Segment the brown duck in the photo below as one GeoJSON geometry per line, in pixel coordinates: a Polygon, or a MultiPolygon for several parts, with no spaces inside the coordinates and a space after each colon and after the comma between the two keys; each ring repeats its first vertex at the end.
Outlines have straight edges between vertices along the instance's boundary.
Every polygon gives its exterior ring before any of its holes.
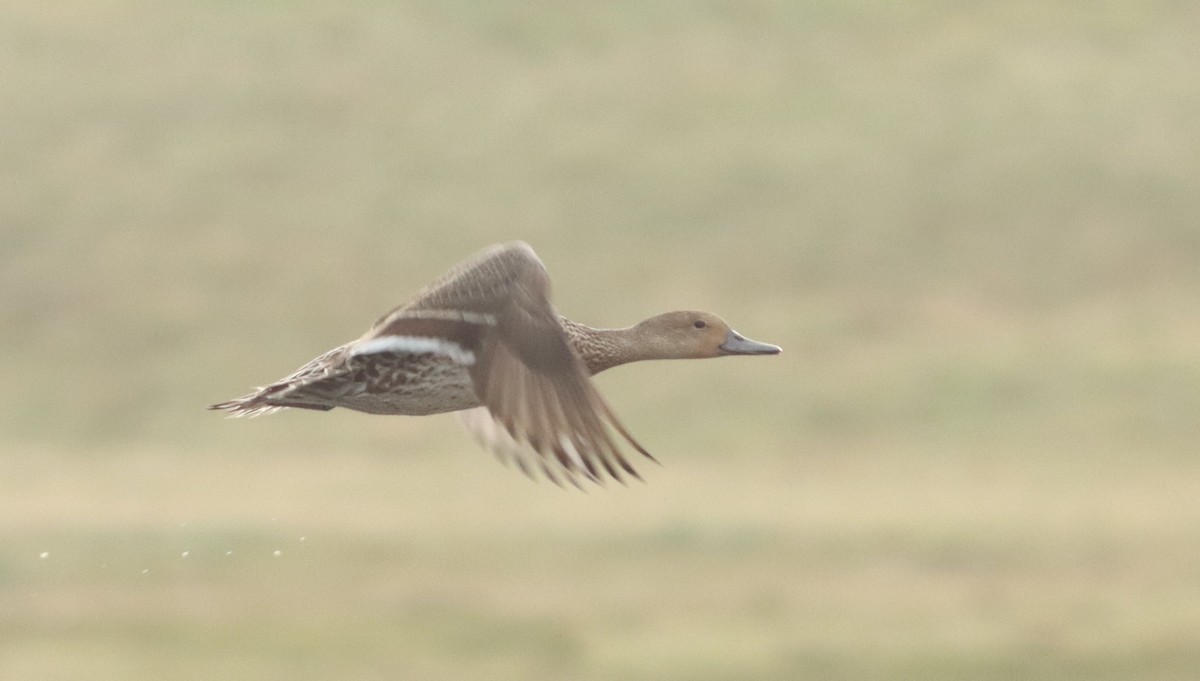
{"type": "Polygon", "coordinates": [[[462,263],[417,294],[413,300],[382,317],[361,338],[324,353],[285,378],[239,398],[208,407],[238,416],[268,413],[285,408],[328,410],[339,407],[375,414],[420,415],[456,411],[477,440],[504,460],[513,458],[527,475],[538,469],[557,484],[563,478],[578,486],[580,477],[600,483],[605,474],[622,481],[621,471],[639,477],[617,445],[621,439],[653,461],[653,457],[628,433],[589,379],[590,375],[629,362],[654,359],[691,359],[738,355],[779,354],[780,347],[745,339],[713,313],[687,311],[667,312],[624,329],[594,329],[559,316],[551,304],[549,277],[541,261],[527,244],[517,242],[491,247],[462,263]]]}

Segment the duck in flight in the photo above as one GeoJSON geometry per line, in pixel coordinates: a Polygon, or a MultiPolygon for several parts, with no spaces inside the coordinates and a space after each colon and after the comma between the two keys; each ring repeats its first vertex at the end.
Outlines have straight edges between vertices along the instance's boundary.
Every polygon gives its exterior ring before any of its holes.
{"type": "Polygon", "coordinates": [[[530,477],[537,470],[559,485],[563,479],[579,487],[580,478],[601,484],[606,476],[623,482],[623,474],[640,477],[622,453],[621,442],[654,460],[624,427],[590,380],[591,375],[628,362],[656,359],[694,359],[738,355],[780,354],[780,347],[744,338],[711,312],[670,311],[624,329],[595,329],[559,316],[551,304],[549,277],[541,261],[528,245],[518,242],[490,247],[453,268],[406,303],[380,318],[361,338],[328,351],[286,377],[242,397],[209,406],[235,416],[256,415],[292,408],[326,411],[338,407],[375,414],[418,415],[455,411],[476,440],[503,460],[513,460],[530,477]]]}

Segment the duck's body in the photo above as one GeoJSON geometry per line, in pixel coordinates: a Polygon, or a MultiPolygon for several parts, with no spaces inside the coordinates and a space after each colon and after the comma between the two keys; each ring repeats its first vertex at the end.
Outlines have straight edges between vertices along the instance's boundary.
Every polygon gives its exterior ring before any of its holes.
{"type": "Polygon", "coordinates": [[[363,337],[319,356],[289,376],[241,398],[210,406],[237,415],[253,415],[285,408],[328,410],[338,407],[374,414],[421,415],[468,410],[462,420],[484,445],[500,454],[513,456],[528,473],[528,462],[517,449],[536,452],[535,460],[546,475],[557,482],[553,467],[574,483],[576,474],[598,481],[601,468],[619,480],[618,467],[637,476],[621,454],[608,429],[614,430],[641,453],[650,456],[624,429],[587,377],[614,366],[644,359],[697,358],[736,354],[776,354],[780,348],[744,339],[713,314],[698,312],[670,312],[625,329],[594,329],[559,316],[550,305],[548,277],[539,259],[527,245],[519,242],[489,249],[440,278],[410,301],[377,321],[363,337]]]}
{"type": "Polygon", "coordinates": [[[235,410],[253,414],[255,409],[267,411],[290,407],[324,410],[341,407],[367,413],[385,415],[426,415],[479,407],[468,370],[459,362],[438,352],[375,352],[367,354],[355,354],[355,343],[349,343],[315,359],[293,374],[251,395],[257,406],[235,410]]]}

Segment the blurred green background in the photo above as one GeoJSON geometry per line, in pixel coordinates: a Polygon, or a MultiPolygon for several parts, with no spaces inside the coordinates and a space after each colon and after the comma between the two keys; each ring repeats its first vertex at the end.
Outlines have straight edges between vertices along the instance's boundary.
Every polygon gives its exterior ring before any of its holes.
{"type": "Polygon", "coordinates": [[[458,0],[349,3],[89,0],[0,6],[0,526],[0,679],[150,679],[1196,679],[1200,669],[1200,6],[1187,2],[769,2],[474,3],[458,0]],[[294,412],[228,422],[203,407],[284,375],[323,350],[358,336],[372,320],[480,246],[520,237],[547,262],[563,314],[596,326],[625,325],[669,308],[711,309],[750,337],[784,346],[783,356],[632,365],[598,377],[602,391],[664,466],[641,465],[648,484],[578,493],[528,481],[478,450],[450,416],[407,418],[294,412]]]}

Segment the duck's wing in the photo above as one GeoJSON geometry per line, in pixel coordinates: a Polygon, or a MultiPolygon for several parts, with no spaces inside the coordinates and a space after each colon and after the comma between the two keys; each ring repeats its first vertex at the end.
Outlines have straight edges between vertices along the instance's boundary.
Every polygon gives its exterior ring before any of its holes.
{"type": "Polygon", "coordinates": [[[385,339],[430,339],[444,354],[456,356],[470,374],[477,397],[485,410],[463,420],[485,446],[503,457],[515,445],[537,452],[537,468],[558,483],[560,474],[573,483],[579,475],[599,482],[605,474],[622,481],[622,471],[637,477],[637,473],[624,457],[618,444],[620,438],[649,458],[647,451],[628,433],[591,382],[585,366],[572,349],[549,299],[551,282],[542,263],[530,247],[520,242],[494,247],[461,264],[425,289],[412,301],[381,319],[360,343],[386,343],[385,339]]]}

